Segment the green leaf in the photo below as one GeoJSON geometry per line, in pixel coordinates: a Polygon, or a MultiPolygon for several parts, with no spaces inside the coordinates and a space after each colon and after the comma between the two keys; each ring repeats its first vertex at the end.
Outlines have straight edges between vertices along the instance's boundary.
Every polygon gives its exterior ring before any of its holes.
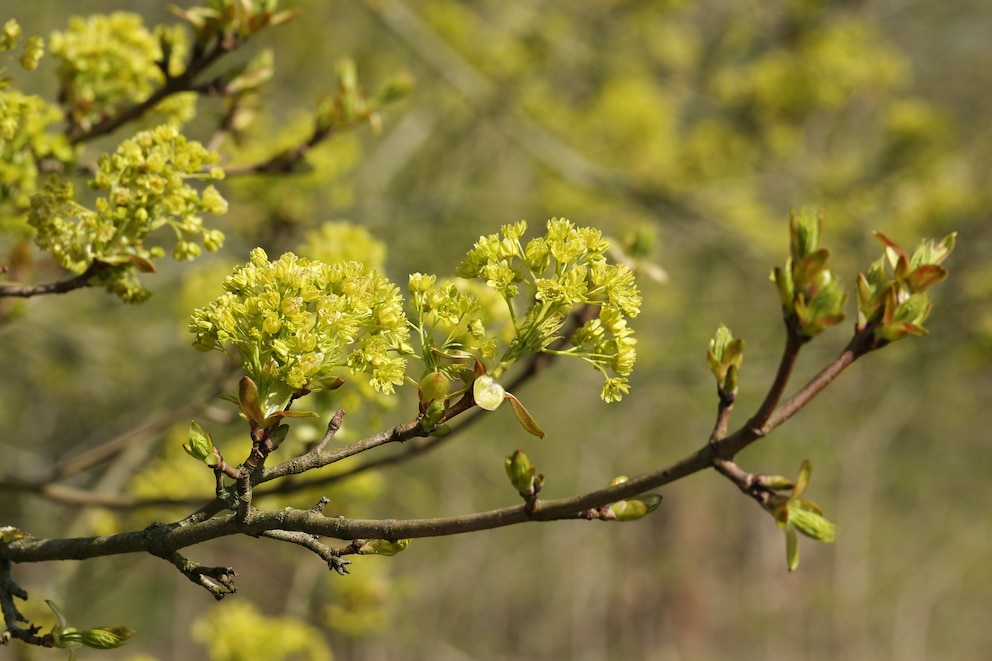
{"type": "Polygon", "coordinates": [[[790,252],[794,260],[801,260],[818,249],[823,217],[822,211],[806,208],[802,208],[798,214],[792,212],[790,219],[790,252]]]}
{"type": "Polygon", "coordinates": [[[809,460],[804,460],[801,466],[800,472],[796,480],[794,489],[793,490],[792,498],[800,498],[805,492],[809,484],[812,474],[812,467],[809,460]]]}
{"type": "Polygon", "coordinates": [[[818,505],[809,501],[801,500],[789,502],[789,518],[790,528],[794,528],[799,532],[806,536],[821,542],[832,543],[836,540],[837,534],[835,525],[824,517],[822,510],[818,505]]]}

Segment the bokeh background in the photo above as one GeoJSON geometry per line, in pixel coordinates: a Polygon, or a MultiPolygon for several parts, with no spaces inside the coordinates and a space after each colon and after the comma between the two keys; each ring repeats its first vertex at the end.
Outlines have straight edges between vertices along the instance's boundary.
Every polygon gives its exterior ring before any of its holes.
{"type": "MultiPolygon", "coordinates": [[[[3,410],[1,521],[43,536],[95,534],[182,516],[195,506],[100,508],[74,506],[17,490],[11,481],[52,479],[114,499],[210,495],[212,481],[179,449],[190,415],[233,444],[241,433],[227,404],[209,398],[226,364],[192,350],[184,320],[216,292],[225,271],[261,243],[272,254],[297,247],[324,221],[351,220],[386,246],[386,271],[400,284],[411,271],[450,273],[476,238],[522,218],[538,229],[552,215],[599,227],[612,237],[650,234],[665,281],[642,278],[644,309],[637,321],[639,357],[631,394],[618,404],[602,404],[596,372],[562,363],[518,393],[549,435],[533,440],[502,410],[431,454],[330,486],[268,503],[308,506],[326,492],[334,513],[363,518],[445,516],[511,504],[516,498],[503,473],[503,457],[522,447],[545,475],[547,497],[573,495],[678,459],[706,442],[717,401],[705,358],[708,339],[721,321],[747,341],[736,426],[759,404],[773,373],[784,335],[769,271],[787,256],[789,209],[810,205],[824,209],[826,241],[848,285],[882,253],[874,229],[907,246],[958,231],[949,280],[937,287],[929,337],[906,339],[856,364],[799,416],[737,458],[748,471],[793,475],[805,457],[816,467],[810,494],[839,525],[840,538],[830,546],[803,540],[800,570],[786,572],[784,537],[770,518],[716,473],[701,473],[665,488],[662,507],[642,522],[531,524],[455,538],[418,540],[396,558],[357,558],[348,577],[333,576],[311,553],[264,540],[232,539],[188,550],[198,561],[238,568],[240,593],[218,604],[156,558],[132,557],[15,568],[43,622],[43,598],[52,598],[83,626],[125,622],[140,632],[127,648],[102,654],[101,659],[280,658],[399,659],[896,659],[983,659],[992,644],[991,482],[992,272],[989,217],[992,16],[982,0],[791,2],[584,0],[571,1],[299,0],[300,19],[258,36],[238,58],[271,47],[277,69],[244,159],[302,136],[315,99],[333,88],[335,62],[350,55],[369,90],[402,71],[416,80],[411,94],[385,111],[381,135],[362,129],[334,139],[310,155],[311,170],[298,175],[225,181],[231,211],[221,222],[229,241],[221,255],[162,269],[144,306],[125,306],[98,290],[32,300],[0,329],[0,400],[3,410]],[[114,452],[80,471],[72,463],[110,442],[114,452]]],[[[29,32],[64,29],[70,16],[121,10],[141,13],[148,25],[175,20],[163,3],[35,0],[2,8],[29,32]]],[[[410,393],[389,405],[348,400],[346,435],[351,440],[410,418],[410,393]]],[[[794,380],[797,388],[845,345],[851,328],[846,322],[806,348],[794,380]]],[[[38,73],[15,73],[17,85],[51,97],[57,88],[54,63],[47,57],[38,73]]],[[[206,141],[221,109],[205,101],[187,133],[206,141]]],[[[11,647],[4,658],[48,658],[50,653],[11,647]]],[[[125,137],[121,132],[88,149],[89,158],[125,137]]]]}

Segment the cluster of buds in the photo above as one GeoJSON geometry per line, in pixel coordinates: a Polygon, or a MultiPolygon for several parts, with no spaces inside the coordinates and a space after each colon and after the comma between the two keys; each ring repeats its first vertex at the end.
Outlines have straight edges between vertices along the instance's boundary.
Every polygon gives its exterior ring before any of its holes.
{"type": "Polygon", "coordinates": [[[885,246],[884,255],[870,266],[868,273],[859,275],[857,289],[859,332],[872,325],[874,346],[879,347],[908,335],[920,336],[928,333],[922,324],[929,315],[932,305],[928,288],[946,278],[948,273],[941,264],[954,248],[957,233],[952,233],[939,242],[924,239],[911,256],[883,234],[876,232],[876,236],[885,246]]]}
{"type": "Polygon", "coordinates": [[[175,260],[191,260],[200,254],[201,246],[193,240],[199,238],[206,251],[215,251],[223,245],[224,236],[219,230],[204,228],[201,214],[221,215],[227,212],[227,202],[212,184],[199,190],[189,182],[199,180],[217,180],[224,177],[223,170],[212,166],[219,161],[219,155],[195,141],[189,141],[172,125],[163,125],[123,141],[114,153],[102,155],[90,187],[101,193],[91,210],[77,202],[72,184],[53,181],[41,192],[32,197],[28,221],[36,230],[35,242],[51,254],[66,268],[80,274],[97,262],[105,266],[98,283],[128,301],[139,301],[149,295],[134,278],[134,270],[147,273],[156,271],[154,261],[165,254],[164,247],[148,244],[151,233],[168,225],[179,239],[172,250],[175,260]]]}
{"type": "Polygon", "coordinates": [[[777,287],[786,323],[806,339],[810,339],[829,327],[842,321],[844,317],[842,309],[847,299],[847,294],[840,284],[832,268],[828,265],[829,251],[819,246],[823,219],[823,213],[805,208],[798,213],[792,213],[790,217],[790,256],[784,267],[776,267],[771,276],[777,287]]]}

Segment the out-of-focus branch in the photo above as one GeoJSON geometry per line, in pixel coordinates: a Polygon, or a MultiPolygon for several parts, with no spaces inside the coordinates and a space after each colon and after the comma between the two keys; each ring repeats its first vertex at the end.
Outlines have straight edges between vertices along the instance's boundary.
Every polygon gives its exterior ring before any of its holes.
{"type": "MultiPolygon", "coordinates": [[[[696,218],[700,215],[687,200],[679,198],[657,186],[647,187],[635,183],[622,173],[607,169],[591,161],[540,124],[511,110],[504,113],[495,122],[500,131],[523,152],[567,181],[590,190],[623,196],[643,206],[664,211],[676,218],[696,218]]],[[[362,0],[365,6],[375,18],[407,45],[413,54],[432,69],[474,109],[492,108],[501,93],[499,87],[480,72],[464,57],[448,45],[402,0],[362,0]]]]}
{"type": "Polygon", "coordinates": [[[26,298],[40,295],[65,293],[88,286],[90,280],[110,266],[102,262],[93,262],[83,273],[64,280],[48,283],[33,285],[10,284],[6,285],[0,285],[0,297],[19,297],[26,298]]]}

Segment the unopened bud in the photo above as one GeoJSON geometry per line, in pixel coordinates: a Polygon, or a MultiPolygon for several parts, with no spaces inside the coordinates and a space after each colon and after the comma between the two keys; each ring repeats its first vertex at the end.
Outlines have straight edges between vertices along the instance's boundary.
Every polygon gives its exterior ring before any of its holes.
{"type": "Polygon", "coordinates": [[[404,539],[392,541],[380,539],[370,540],[360,547],[359,553],[367,555],[373,555],[392,556],[406,549],[410,543],[410,539],[404,539]]]}
{"type": "Polygon", "coordinates": [[[425,404],[435,401],[443,401],[450,391],[450,381],[446,375],[441,372],[433,371],[425,374],[419,383],[420,395],[420,401],[425,404]]]}
{"type": "Polygon", "coordinates": [[[505,462],[505,466],[506,472],[512,484],[521,495],[526,497],[534,494],[535,480],[534,478],[536,467],[531,464],[526,454],[522,451],[518,449],[513,454],[506,457],[505,462]]]}
{"type": "Polygon", "coordinates": [[[656,509],[662,500],[662,496],[655,494],[647,494],[645,495],[623,500],[611,504],[608,508],[609,513],[605,518],[608,520],[614,520],[622,522],[638,520],[656,509]]]}
{"type": "Polygon", "coordinates": [[[183,445],[183,449],[191,456],[196,459],[205,463],[210,466],[214,466],[217,462],[210,434],[204,431],[197,422],[191,421],[188,432],[188,439],[187,443],[183,445]]]}

